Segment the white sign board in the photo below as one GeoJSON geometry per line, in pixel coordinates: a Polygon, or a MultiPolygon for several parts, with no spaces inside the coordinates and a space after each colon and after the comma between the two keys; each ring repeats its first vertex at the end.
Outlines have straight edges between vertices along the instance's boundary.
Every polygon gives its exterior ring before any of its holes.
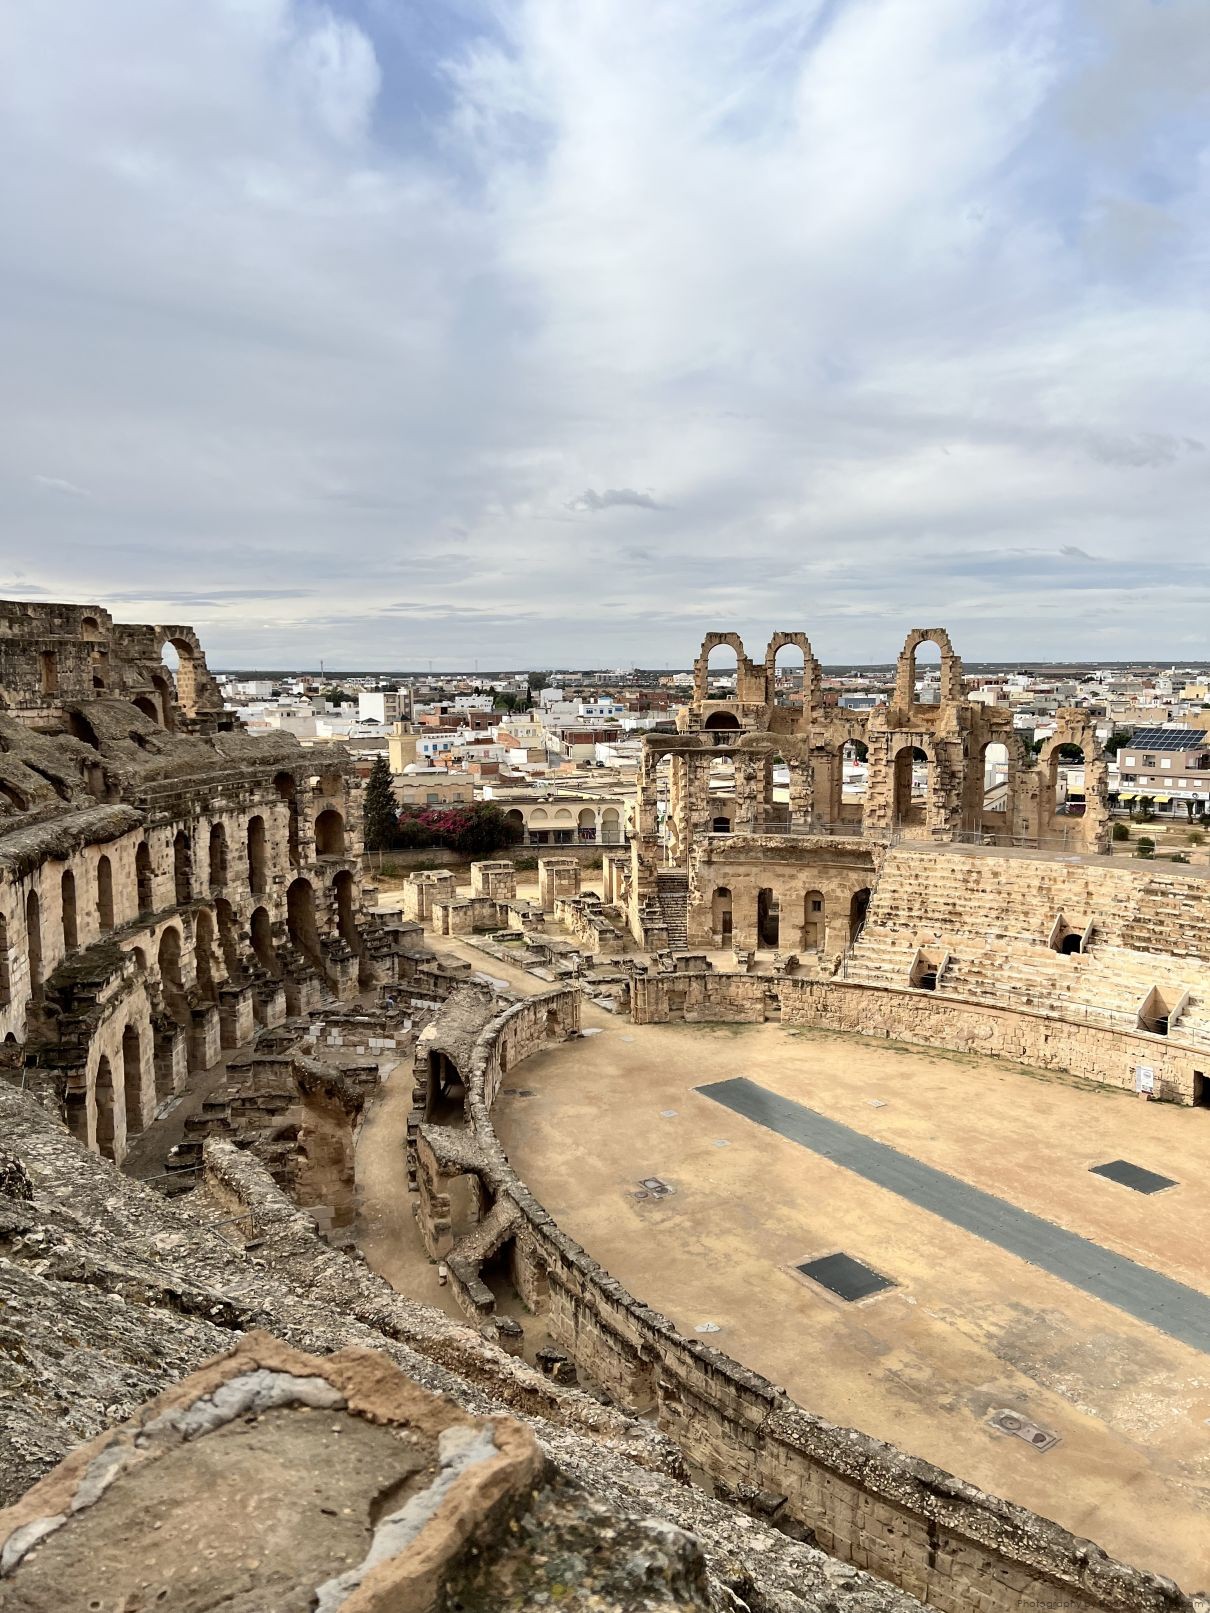
{"type": "Polygon", "coordinates": [[[1149,1066],[1141,1065],[1135,1067],[1135,1092],[1145,1095],[1151,1095],[1154,1091],[1154,1068],[1149,1066]]]}

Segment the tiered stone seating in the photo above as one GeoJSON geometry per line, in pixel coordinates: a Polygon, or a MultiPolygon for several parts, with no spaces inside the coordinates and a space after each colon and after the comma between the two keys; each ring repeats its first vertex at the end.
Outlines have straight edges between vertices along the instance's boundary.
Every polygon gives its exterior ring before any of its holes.
{"type": "Polygon", "coordinates": [[[906,989],[918,947],[950,954],[936,984],[937,993],[1133,1030],[1147,993],[1159,986],[1172,1003],[1187,991],[1187,1005],[1170,1029],[1171,1037],[1210,1043],[1210,883],[1201,877],[1128,867],[956,852],[895,850],[888,855],[872,897],[866,923],[844,966],[849,978],[906,989]],[[1053,951],[1048,941],[1059,913],[1078,931],[1092,925],[1087,951],[1069,956],[1053,951]]]}

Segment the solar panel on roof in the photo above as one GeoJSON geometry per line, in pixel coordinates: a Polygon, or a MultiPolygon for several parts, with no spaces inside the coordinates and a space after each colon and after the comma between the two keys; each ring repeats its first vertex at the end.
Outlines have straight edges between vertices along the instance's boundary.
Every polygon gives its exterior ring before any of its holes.
{"type": "Polygon", "coordinates": [[[1140,730],[1131,735],[1130,749],[1161,750],[1175,751],[1210,748],[1210,735],[1205,730],[1188,728],[1162,728],[1154,727],[1140,730]]]}

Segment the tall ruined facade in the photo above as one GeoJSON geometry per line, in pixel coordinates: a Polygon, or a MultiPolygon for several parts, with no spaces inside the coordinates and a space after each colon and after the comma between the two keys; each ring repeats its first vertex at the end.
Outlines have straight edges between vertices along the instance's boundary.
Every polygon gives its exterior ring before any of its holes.
{"type": "Polygon", "coordinates": [[[293,737],[252,738],[226,710],[191,628],[118,625],[95,605],[0,603],[0,1033],[5,1061],[31,1084],[50,1085],[72,1130],[88,1147],[121,1162],[131,1137],[149,1123],[159,1103],[256,1031],[316,1005],[324,993],[347,998],[376,977],[383,948],[362,910],[360,800],[343,747],[303,749],[293,737]],[[160,655],[170,642],[180,658],[175,676],[160,655]]]}
{"type": "Polygon", "coordinates": [[[628,898],[632,933],[644,947],[773,946],[837,956],[860,927],[882,847],[903,839],[941,843],[965,840],[1101,853],[1109,848],[1106,759],[1084,712],[1061,710],[1056,733],[1034,759],[1013,728],[1011,710],[968,700],[960,661],[943,628],[912,630],[899,657],[891,699],[866,713],[824,703],[820,666],[804,633],[775,633],[761,662],[751,661],[738,634],[709,633],[695,664],[692,701],[678,714],[677,733],[646,735],[640,768],[628,898]],[[1072,745],[1084,755],[1086,807],[1079,818],[1056,813],[1056,782],[1061,753],[1072,745]],[[728,645],[736,654],[735,696],[718,700],[709,693],[710,651],[728,645]],[[788,703],[777,702],[777,654],[789,645],[803,653],[802,690],[788,703]],[[925,704],[917,696],[917,652],[927,642],[940,651],[939,700],[925,704]],[[993,744],[1007,754],[1007,783],[995,811],[985,805],[986,755],[993,744]],[[868,764],[864,801],[845,802],[842,788],[845,753],[868,764]],[[774,767],[788,770],[788,800],[774,800],[774,767]],[[659,780],[667,767],[666,805],[660,798],[659,780]]]}

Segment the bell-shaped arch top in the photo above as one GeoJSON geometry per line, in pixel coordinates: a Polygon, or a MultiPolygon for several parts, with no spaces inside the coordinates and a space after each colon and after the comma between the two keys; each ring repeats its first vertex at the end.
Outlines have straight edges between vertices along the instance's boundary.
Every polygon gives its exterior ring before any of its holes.
{"type": "Polygon", "coordinates": [[[921,644],[928,643],[936,645],[940,653],[940,708],[961,702],[965,694],[962,663],[953,648],[948,632],[943,628],[913,628],[907,636],[897,667],[895,698],[896,707],[904,711],[919,707],[915,694],[916,670],[916,652],[921,644]]]}
{"type": "Polygon", "coordinates": [[[711,651],[721,646],[731,647],[736,657],[736,697],[741,700],[746,671],[750,676],[752,670],[742,639],[736,632],[712,632],[705,634],[698,657],[694,665],[694,701],[699,704],[708,699],[708,664],[711,651]]]}

